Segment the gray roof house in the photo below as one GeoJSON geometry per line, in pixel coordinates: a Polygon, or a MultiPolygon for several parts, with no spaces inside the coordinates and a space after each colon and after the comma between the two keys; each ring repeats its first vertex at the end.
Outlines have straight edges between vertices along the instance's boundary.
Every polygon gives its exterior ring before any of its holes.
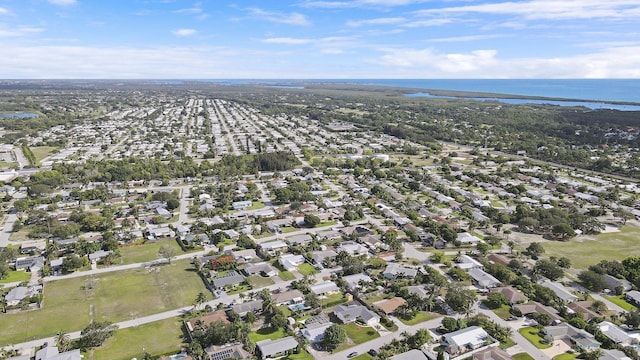
{"type": "Polygon", "coordinates": [[[469,275],[474,279],[476,283],[478,288],[490,288],[499,286],[501,284],[499,280],[487,273],[483,270],[478,268],[473,268],[468,271],[469,275]]]}
{"type": "Polygon", "coordinates": [[[270,277],[278,275],[278,270],[269,264],[265,262],[262,262],[254,264],[247,264],[244,269],[245,274],[250,275],[258,274],[262,276],[270,277]]]}
{"type": "Polygon", "coordinates": [[[286,238],[285,241],[289,243],[290,245],[294,246],[298,246],[306,244],[311,242],[312,241],[312,237],[310,235],[306,234],[300,234],[302,235],[297,235],[286,238]]]}
{"type": "Polygon", "coordinates": [[[407,278],[412,279],[417,275],[417,269],[413,268],[406,267],[402,265],[395,263],[389,263],[383,273],[383,276],[388,279],[394,279],[400,276],[403,276],[407,278]]]}
{"type": "Polygon", "coordinates": [[[324,281],[324,282],[312,285],[309,286],[310,291],[319,296],[327,295],[339,292],[339,289],[337,285],[332,281],[324,281]]]}
{"type": "Polygon", "coordinates": [[[568,324],[562,324],[555,326],[550,326],[545,328],[545,332],[549,335],[553,336],[554,340],[561,339],[567,339],[582,349],[588,351],[598,349],[601,344],[597,341],[593,335],[581,329],[576,328],[568,324]]]}
{"type": "Polygon", "coordinates": [[[81,354],[79,349],[77,349],[61,353],[56,346],[46,346],[36,352],[35,360],[81,360],[82,358],[81,354]]]}
{"type": "Polygon", "coordinates": [[[263,300],[259,299],[260,300],[255,300],[242,303],[233,305],[231,311],[237,314],[241,317],[244,317],[247,313],[251,312],[258,313],[262,311],[263,300]]]}
{"type": "Polygon", "coordinates": [[[623,287],[621,288],[625,291],[631,290],[632,286],[630,282],[624,279],[620,279],[615,277],[608,274],[603,274],[603,278],[607,284],[608,288],[611,290],[615,290],[618,286],[623,287]]]}
{"type": "Polygon", "coordinates": [[[222,277],[214,278],[212,282],[213,287],[220,289],[226,286],[239,284],[245,281],[245,277],[241,274],[235,271],[236,270],[232,270],[222,277]]]}
{"type": "Polygon", "coordinates": [[[568,289],[563,285],[557,282],[553,282],[549,280],[546,280],[539,284],[550,289],[563,301],[568,303],[569,302],[579,301],[579,297],[575,295],[568,289]]]}
{"type": "Polygon", "coordinates": [[[15,270],[24,270],[34,268],[41,268],[44,264],[45,260],[43,256],[33,256],[29,257],[23,257],[15,259],[15,270]]]}
{"type": "Polygon", "coordinates": [[[364,274],[351,274],[353,275],[344,276],[343,279],[346,283],[348,288],[352,290],[356,289],[361,287],[360,283],[368,284],[373,282],[373,281],[368,275],[364,274]]]}
{"type": "Polygon", "coordinates": [[[267,339],[256,342],[256,345],[259,350],[261,355],[261,359],[276,358],[286,354],[291,350],[298,348],[298,343],[296,339],[291,336],[275,340],[267,339]]]}
{"type": "Polygon", "coordinates": [[[337,306],[334,310],[334,314],[345,324],[353,322],[360,318],[362,322],[369,326],[374,326],[379,324],[380,318],[376,313],[370,310],[362,304],[355,302],[350,302],[352,303],[342,304],[337,306]]]}
{"type": "Polygon", "coordinates": [[[632,290],[633,291],[628,291],[625,295],[626,299],[638,305],[640,305],[640,291],[632,290]]]}

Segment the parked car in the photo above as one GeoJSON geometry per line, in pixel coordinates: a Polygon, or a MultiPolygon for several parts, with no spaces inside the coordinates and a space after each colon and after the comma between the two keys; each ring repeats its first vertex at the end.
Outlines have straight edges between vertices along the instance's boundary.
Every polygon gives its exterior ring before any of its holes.
{"type": "Polygon", "coordinates": [[[357,352],[353,352],[347,355],[349,356],[346,357],[350,358],[348,359],[356,357],[358,354],[357,352]]]}
{"type": "Polygon", "coordinates": [[[374,357],[378,355],[378,352],[374,349],[370,349],[368,352],[369,355],[374,356],[374,357]]]}

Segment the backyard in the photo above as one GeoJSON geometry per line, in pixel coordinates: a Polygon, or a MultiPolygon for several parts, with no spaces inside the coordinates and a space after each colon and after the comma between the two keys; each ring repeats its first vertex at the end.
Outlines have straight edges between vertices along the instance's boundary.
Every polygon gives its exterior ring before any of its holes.
{"type": "Polygon", "coordinates": [[[0,335],[0,344],[16,343],[31,339],[36,339],[54,335],[59,332],[70,332],[82,329],[93,319],[117,322],[190,305],[204,286],[201,280],[194,271],[190,270],[191,265],[189,260],[173,261],[172,264],[149,268],[142,268],[96,275],[53,281],[45,284],[44,293],[43,308],[38,310],[3,315],[3,329],[0,335]]]}
{"type": "Polygon", "coordinates": [[[540,349],[546,349],[551,347],[553,345],[549,344],[546,344],[542,343],[542,339],[538,334],[539,330],[537,328],[533,327],[526,327],[519,330],[519,333],[535,346],[540,349]]]}
{"type": "Polygon", "coordinates": [[[348,337],[356,344],[360,344],[376,338],[380,336],[374,328],[370,327],[366,327],[360,326],[355,323],[349,323],[342,326],[346,332],[348,337]]]}
{"type": "Polygon", "coordinates": [[[158,259],[158,250],[164,245],[168,245],[175,249],[176,254],[183,254],[182,250],[175,240],[165,240],[163,241],[151,242],[142,244],[123,247],[119,248],[121,256],[119,260],[121,264],[128,264],[148,262],[158,259]]]}

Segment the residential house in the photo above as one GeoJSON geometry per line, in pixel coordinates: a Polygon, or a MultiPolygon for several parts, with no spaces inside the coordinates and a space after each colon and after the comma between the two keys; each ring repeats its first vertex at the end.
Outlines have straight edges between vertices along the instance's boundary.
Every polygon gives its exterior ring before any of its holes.
{"type": "Polygon", "coordinates": [[[221,346],[217,346],[213,345],[205,349],[205,351],[208,355],[208,359],[213,360],[241,359],[248,359],[253,356],[244,349],[242,344],[238,343],[233,344],[226,344],[221,346]]]}
{"type": "Polygon", "coordinates": [[[546,280],[539,284],[550,289],[563,301],[566,303],[577,301],[579,300],[579,297],[575,295],[568,289],[565,286],[558,282],[553,282],[549,280],[546,280]]]}
{"type": "Polygon", "coordinates": [[[268,254],[272,256],[276,256],[285,251],[288,249],[288,246],[284,241],[280,240],[275,240],[277,241],[266,242],[259,245],[262,250],[263,251],[268,254]]]}
{"type": "Polygon", "coordinates": [[[546,314],[550,317],[552,321],[562,321],[562,317],[558,316],[558,311],[551,307],[545,306],[537,302],[530,302],[525,304],[518,304],[513,307],[517,308],[523,315],[527,315],[535,313],[546,314]]]}
{"type": "Polygon", "coordinates": [[[323,240],[332,240],[339,239],[343,236],[338,231],[330,230],[329,231],[325,231],[317,233],[316,235],[318,239],[323,240]]]}
{"type": "Polygon", "coordinates": [[[108,251],[102,250],[98,250],[88,255],[90,262],[95,263],[96,263],[102,259],[113,253],[114,252],[110,250],[108,251]]]}
{"type": "Polygon", "coordinates": [[[262,359],[278,358],[286,355],[290,353],[298,347],[298,343],[296,339],[291,336],[275,340],[267,339],[256,342],[256,346],[260,354],[262,359]]]}
{"type": "Polygon", "coordinates": [[[16,258],[14,265],[16,270],[25,270],[29,271],[42,268],[44,264],[45,260],[43,256],[32,256],[30,257],[22,257],[16,258]]]}
{"type": "Polygon", "coordinates": [[[252,201],[248,200],[244,201],[237,201],[232,203],[232,208],[236,211],[241,211],[245,210],[252,205],[252,201]]]}
{"type": "Polygon", "coordinates": [[[324,333],[328,327],[330,327],[332,324],[326,315],[321,313],[321,314],[307,319],[304,323],[305,327],[301,332],[302,336],[311,344],[320,343],[324,338],[324,333]]]}
{"type": "Polygon", "coordinates": [[[247,264],[244,269],[244,272],[249,276],[257,274],[264,277],[272,277],[278,275],[278,270],[269,264],[265,262],[262,262],[254,264],[247,264]]]}
{"type": "Polygon", "coordinates": [[[585,321],[589,321],[594,318],[601,316],[589,308],[593,303],[592,301],[577,301],[568,304],[567,307],[575,313],[580,313],[585,321]]]}
{"type": "Polygon", "coordinates": [[[263,300],[259,299],[257,300],[253,300],[238,304],[234,304],[230,310],[235,313],[241,317],[244,317],[248,312],[257,313],[261,313],[262,311],[263,300]]]}
{"type": "Polygon", "coordinates": [[[280,292],[272,294],[272,299],[273,303],[277,306],[289,305],[304,304],[304,294],[298,290],[290,290],[288,291],[280,292]]]}
{"type": "Polygon", "coordinates": [[[473,350],[478,349],[490,343],[495,342],[483,328],[476,326],[471,326],[451,333],[445,334],[443,344],[450,355],[454,356],[473,350]]]}
{"type": "Polygon", "coordinates": [[[282,255],[278,260],[280,264],[284,269],[288,271],[297,270],[298,266],[304,263],[306,261],[305,260],[304,256],[300,255],[286,254],[287,255],[282,255]]]}
{"type": "Polygon", "coordinates": [[[607,321],[603,321],[597,325],[601,333],[608,338],[614,342],[621,345],[626,346],[636,345],[636,346],[640,344],[640,332],[627,332],[619,327],[617,325],[607,321]]]}
{"type": "Polygon", "coordinates": [[[625,353],[619,350],[609,349],[604,349],[602,350],[602,354],[599,359],[600,360],[632,360],[632,358],[628,357],[625,353]]]}
{"type": "Polygon", "coordinates": [[[357,243],[353,241],[346,241],[342,243],[336,248],[337,253],[343,251],[347,252],[350,256],[368,255],[369,253],[367,248],[361,244],[357,243]]]}
{"type": "Polygon", "coordinates": [[[340,288],[332,281],[328,280],[323,282],[309,286],[310,291],[319,296],[326,296],[335,294],[340,292],[340,288]]]}
{"type": "Polygon", "coordinates": [[[18,286],[10,290],[4,297],[7,306],[11,307],[13,306],[17,306],[23,299],[28,298],[38,293],[33,287],[18,286]]]}
{"type": "Polygon", "coordinates": [[[400,264],[394,263],[390,263],[383,272],[383,276],[387,279],[391,280],[396,278],[401,277],[412,279],[417,275],[417,269],[413,268],[406,267],[400,264]]]}
{"type": "Polygon", "coordinates": [[[351,274],[353,275],[344,276],[343,279],[347,285],[348,290],[353,290],[358,289],[362,287],[362,285],[369,284],[373,283],[373,281],[368,275],[364,274],[351,274]]]}
{"type": "Polygon", "coordinates": [[[640,291],[632,290],[633,291],[629,291],[625,294],[625,298],[632,303],[638,305],[640,305],[640,291]]]}
{"type": "Polygon", "coordinates": [[[456,241],[458,241],[462,244],[467,244],[474,245],[481,241],[479,238],[467,232],[462,232],[464,233],[459,233],[458,232],[456,241]]]}
{"type": "Polygon", "coordinates": [[[401,306],[405,304],[406,304],[406,300],[400,297],[395,297],[393,298],[379,301],[375,303],[374,304],[375,307],[381,310],[386,314],[388,315],[393,313],[401,306]]]}
{"type": "Polygon", "coordinates": [[[245,281],[245,277],[241,274],[235,271],[236,270],[231,270],[226,274],[220,277],[212,279],[212,286],[217,289],[223,289],[226,287],[240,284],[245,281]]]}
{"type": "Polygon", "coordinates": [[[471,276],[475,281],[477,287],[482,289],[486,289],[499,286],[501,282],[493,276],[487,273],[483,270],[478,268],[473,268],[468,271],[469,276],[471,276]]]}
{"type": "Polygon", "coordinates": [[[300,235],[292,236],[285,239],[285,241],[289,243],[292,246],[298,246],[305,245],[311,242],[312,241],[312,237],[310,235],[306,234],[302,234],[300,235]]]}
{"type": "Polygon", "coordinates": [[[334,315],[344,323],[346,324],[358,320],[368,326],[373,326],[378,325],[380,321],[380,317],[374,312],[370,310],[365,306],[359,303],[355,302],[350,303],[337,305],[334,311],[334,315]]]}
{"type": "Polygon", "coordinates": [[[491,253],[486,256],[487,260],[493,263],[504,265],[504,266],[508,266],[510,262],[509,258],[505,256],[500,254],[491,253]]]}
{"type": "Polygon", "coordinates": [[[312,260],[314,264],[318,267],[323,267],[325,260],[329,261],[334,258],[337,254],[335,251],[331,250],[326,250],[324,251],[316,251],[312,252],[312,260]]]}
{"type": "Polygon", "coordinates": [[[552,336],[554,340],[569,340],[573,344],[586,351],[594,350],[599,348],[601,344],[597,341],[593,335],[581,329],[576,328],[568,324],[564,323],[559,325],[546,327],[544,331],[548,335],[552,336]]]}
{"type": "Polygon", "coordinates": [[[468,271],[472,269],[483,269],[484,267],[481,263],[471,257],[467,255],[461,255],[455,266],[463,270],[468,271]]]}
{"type": "Polygon", "coordinates": [[[393,356],[388,359],[390,360],[429,360],[430,358],[425,355],[421,350],[413,349],[406,352],[399,354],[393,356]]]}
{"type": "Polygon", "coordinates": [[[632,286],[630,282],[624,279],[620,279],[615,277],[608,274],[603,274],[603,278],[607,284],[608,288],[614,292],[616,288],[620,288],[624,291],[628,291],[631,290],[632,286]]]}
{"type": "Polygon", "coordinates": [[[45,346],[36,352],[35,360],[80,360],[83,358],[81,354],[79,349],[76,349],[60,353],[58,348],[55,346],[45,346]]]}
{"type": "Polygon", "coordinates": [[[203,316],[196,317],[189,320],[185,322],[185,326],[188,331],[189,335],[199,326],[201,326],[204,328],[208,328],[211,323],[217,322],[230,323],[224,310],[216,310],[218,311],[211,312],[203,316]]]}
{"type": "Polygon", "coordinates": [[[508,300],[511,305],[514,305],[520,303],[525,303],[529,300],[527,296],[523,294],[518,290],[510,286],[505,287],[497,287],[490,289],[490,292],[498,292],[503,294],[508,300]]]}
{"type": "Polygon", "coordinates": [[[474,360],[511,360],[514,358],[508,353],[499,347],[495,346],[493,347],[489,347],[485,349],[478,352],[474,353],[471,359],[474,360]]]}

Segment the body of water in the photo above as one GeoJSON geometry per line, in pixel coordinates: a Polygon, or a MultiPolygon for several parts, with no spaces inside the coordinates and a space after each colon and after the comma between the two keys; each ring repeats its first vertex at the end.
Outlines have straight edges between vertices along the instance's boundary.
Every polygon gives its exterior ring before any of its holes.
{"type": "Polygon", "coordinates": [[[18,118],[22,119],[35,118],[39,117],[39,115],[34,113],[0,113],[0,118],[18,118]]]}

